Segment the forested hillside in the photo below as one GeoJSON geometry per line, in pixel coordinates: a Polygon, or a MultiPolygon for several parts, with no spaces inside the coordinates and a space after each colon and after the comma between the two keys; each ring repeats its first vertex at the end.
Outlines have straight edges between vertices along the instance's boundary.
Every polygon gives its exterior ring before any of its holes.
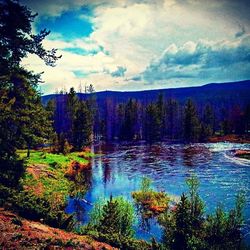
{"type": "MultiPolygon", "coordinates": [[[[89,102],[89,106],[92,110],[93,120],[94,135],[109,140],[117,139],[126,140],[145,139],[149,141],[156,141],[168,139],[173,140],[198,141],[206,141],[208,137],[216,133],[221,135],[232,134],[248,134],[249,126],[250,80],[246,81],[215,84],[209,84],[202,86],[185,88],[153,90],[133,92],[117,92],[111,91],[99,92],[93,93],[93,86],[90,93],[77,93],[72,89],[76,98],[89,102]]],[[[70,120],[67,106],[69,94],[61,92],[60,94],[50,95],[42,97],[43,104],[53,101],[55,106],[55,128],[58,133],[67,133],[70,120]]]]}

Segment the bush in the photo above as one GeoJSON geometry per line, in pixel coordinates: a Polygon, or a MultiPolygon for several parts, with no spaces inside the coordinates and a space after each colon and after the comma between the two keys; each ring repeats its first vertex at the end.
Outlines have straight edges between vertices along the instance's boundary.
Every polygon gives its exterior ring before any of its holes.
{"type": "Polygon", "coordinates": [[[92,213],[91,218],[90,225],[97,229],[98,232],[111,235],[114,234],[122,235],[128,237],[132,237],[134,234],[133,227],[134,217],[134,213],[133,206],[128,202],[121,197],[113,198],[112,199],[112,195],[109,200],[103,204],[99,204],[95,206],[95,208],[92,213]]]}
{"type": "Polygon", "coordinates": [[[15,187],[19,186],[19,181],[20,179],[23,175],[25,171],[25,168],[24,163],[22,160],[18,160],[16,156],[15,155],[7,159],[0,158],[0,183],[8,187],[15,187]]]}
{"type": "Polygon", "coordinates": [[[173,249],[230,249],[239,249],[242,237],[241,233],[241,229],[243,221],[243,217],[242,213],[244,205],[244,198],[241,194],[237,196],[236,207],[229,212],[225,212],[220,205],[217,208],[215,214],[206,216],[204,213],[204,205],[198,194],[198,186],[199,184],[197,178],[193,177],[187,180],[187,183],[189,187],[189,194],[182,194],[181,198],[175,209],[171,210],[166,210],[159,218],[159,223],[164,227],[163,242],[166,248],[173,249]]]}
{"type": "Polygon", "coordinates": [[[149,218],[154,217],[164,212],[168,207],[169,200],[170,200],[165,192],[161,192],[155,191],[151,188],[151,180],[148,178],[144,177],[142,180],[141,185],[141,189],[138,191],[132,192],[132,197],[134,200],[137,208],[144,218],[149,218]]]}
{"type": "Polygon", "coordinates": [[[70,216],[64,213],[64,207],[58,210],[52,209],[48,201],[44,198],[38,197],[31,193],[24,191],[20,191],[16,190],[0,185],[0,198],[1,206],[5,206],[10,209],[17,213],[21,216],[25,218],[38,221],[41,220],[45,223],[53,227],[56,227],[64,229],[72,229],[73,225],[73,215],[70,216]]]}

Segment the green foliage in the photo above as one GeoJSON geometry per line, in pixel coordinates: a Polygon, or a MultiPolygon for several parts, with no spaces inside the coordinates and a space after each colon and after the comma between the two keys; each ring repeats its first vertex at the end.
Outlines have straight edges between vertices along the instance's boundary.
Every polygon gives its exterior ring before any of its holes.
{"type": "Polygon", "coordinates": [[[152,103],[148,105],[146,109],[146,120],[145,124],[146,130],[146,140],[150,142],[158,141],[160,140],[161,132],[161,119],[160,119],[157,105],[153,103],[152,103]]]}
{"type": "Polygon", "coordinates": [[[198,141],[200,134],[200,123],[197,114],[196,108],[192,100],[190,98],[185,105],[184,118],[184,139],[188,142],[194,142],[198,141]]]}
{"type": "Polygon", "coordinates": [[[124,107],[120,106],[120,116],[123,112],[123,120],[121,121],[120,138],[124,140],[132,140],[137,136],[136,133],[136,128],[138,117],[138,103],[135,101],[137,100],[129,99],[125,106],[124,107]]]}
{"type": "Polygon", "coordinates": [[[63,212],[63,207],[57,210],[52,209],[46,198],[38,197],[31,193],[26,191],[18,191],[4,187],[4,186],[0,185],[0,193],[2,198],[1,200],[2,206],[8,206],[9,209],[13,210],[19,214],[19,215],[28,219],[35,220],[42,220],[49,225],[55,227],[63,228],[64,229],[68,229],[72,228],[73,224],[73,218],[63,212]]]}
{"type": "Polygon", "coordinates": [[[109,200],[100,201],[94,205],[90,215],[90,221],[88,225],[83,227],[78,228],[78,233],[83,234],[87,234],[97,239],[105,242],[111,245],[120,249],[129,250],[143,249],[147,250],[151,249],[150,244],[146,242],[141,240],[137,240],[133,238],[134,234],[133,226],[135,219],[134,211],[132,205],[122,197],[118,197],[114,198],[111,196],[109,200]]]}
{"type": "Polygon", "coordinates": [[[214,215],[210,215],[206,216],[204,213],[204,205],[198,194],[198,189],[199,183],[196,177],[193,176],[187,180],[187,184],[189,187],[189,191],[188,195],[182,194],[180,201],[176,205],[175,209],[167,210],[160,216],[159,221],[164,229],[163,242],[166,248],[173,249],[215,249],[238,249],[241,241],[241,227],[243,222],[243,218],[244,196],[241,194],[237,196],[236,207],[229,212],[225,212],[220,205],[218,206],[214,215]]]}
{"type": "Polygon", "coordinates": [[[97,224],[97,231],[104,234],[108,234],[113,235],[113,234],[122,235],[128,237],[132,237],[134,233],[132,228],[133,224],[134,217],[134,213],[132,205],[121,197],[120,197],[113,199],[111,195],[110,200],[109,200],[102,206],[102,210],[100,219],[98,223],[97,224]]]}
{"type": "Polygon", "coordinates": [[[104,240],[106,242],[118,247],[121,247],[121,249],[137,249],[135,248],[127,248],[129,245],[128,241],[132,244],[135,240],[133,238],[134,234],[133,225],[135,219],[133,207],[131,204],[122,197],[118,197],[114,198],[111,196],[109,200],[105,201],[101,201],[95,204],[90,216],[90,221],[87,227],[79,229],[83,233],[87,233],[95,237],[100,240],[104,240]]]}
{"type": "Polygon", "coordinates": [[[55,49],[48,51],[43,48],[42,42],[49,32],[45,30],[36,35],[32,33],[32,23],[35,17],[27,7],[21,5],[15,1],[7,0],[0,2],[0,78],[0,148],[1,176],[0,181],[5,184],[7,179],[10,178],[10,185],[17,184],[20,177],[24,170],[23,165],[16,160],[15,151],[17,147],[27,147],[28,149],[46,140],[51,132],[51,122],[47,119],[48,115],[41,103],[40,94],[37,90],[37,85],[41,75],[36,75],[32,72],[28,71],[21,67],[20,62],[28,53],[35,54],[45,61],[49,65],[53,66],[57,58],[55,49]]]}
{"type": "Polygon", "coordinates": [[[25,169],[25,167],[23,161],[18,159],[16,155],[14,153],[14,155],[7,158],[1,158],[0,156],[0,183],[8,187],[18,187],[20,178],[24,175],[25,169]]]}
{"type": "Polygon", "coordinates": [[[141,189],[138,191],[132,192],[132,197],[134,200],[138,211],[142,217],[143,220],[146,219],[157,216],[163,212],[167,209],[170,199],[169,198],[165,192],[161,192],[155,191],[151,188],[151,183],[152,183],[151,179],[145,177],[144,176],[141,182],[141,189]]]}
{"type": "Polygon", "coordinates": [[[68,119],[69,123],[69,127],[67,133],[67,139],[71,142],[73,142],[73,125],[76,118],[76,113],[79,106],[79,99],[73,87],[71,87],[69,93],[67,94],[66,105],[66,119],[68,119]]]}
{"type": "Polygon", "coordinates": [[[241,231],[241,227],[243,224],[243,214],[242,212],[244,207],[245,201],[244,195],[241,193],[237,195],[235,208],[228,212],[224,212],[222,205],[218,205],[214,214],[208,216],[207,220],[206,229],[206,241],[209,242],[210,246],[214,248],[229,249],[235,249],[239,247],[241,243],[242,238],[241,231]]]}
{"type": "Polygon", "coordinates": [[[44,39],[50,32],[45,29],[41,31],[37,34],[32,34],[32,23],[37,15],[38,14],[32,14],[30,10],[26,7],[19,4],[19,2],[9,0],[5,0],[0,2],[0,7],[1,11],[0,18],[0,52],[0,72],[8,73],[12,69],[18,66],[23,58],[27,56],[28,53],[35,54],[45,61],[47,65],[54,65],[56,60],[61,57],[56,57],[56,50],[54,49],[48,51],[43,48],[42,43],[44,39]]]}
{"type": "Polygon", "coordinates": [[[81,101],[79,105],[79,107],[76,112],[75,119],[73,125],[73,144],[76,150],[81,150],[84,146],[89,145],[91,141],[92,127],[92,116],[86,104],[86,102],[82,101],[81,101]]]}
{"type": "Polygon", "coordinates": [[[151,179],[147,177],[143,177],[141,183],[141,192],[147,192],[151,190],[152,179],[151,181],[151,179]]]}

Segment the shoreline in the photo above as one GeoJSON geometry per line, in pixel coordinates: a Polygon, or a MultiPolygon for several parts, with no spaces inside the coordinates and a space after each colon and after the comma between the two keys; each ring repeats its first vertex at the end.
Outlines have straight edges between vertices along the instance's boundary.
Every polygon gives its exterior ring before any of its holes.
{"type": "Polygon", "coordinates": [[[208,140],[209,143],[226,142],[236,143],[240,143],[244,144],[245,143],[249,143],[250,145],[250,135],[239,135],[229,134],[231,135],[217,136],[211,136],[208,140]]]}

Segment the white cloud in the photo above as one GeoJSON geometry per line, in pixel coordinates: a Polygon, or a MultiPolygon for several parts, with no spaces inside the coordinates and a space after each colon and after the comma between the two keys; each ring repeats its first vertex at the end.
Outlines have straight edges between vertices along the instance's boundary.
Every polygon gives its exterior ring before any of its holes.
{"type": "MultiPolygon", "coordinates": [[[[46,0],[44,1],[29,1],[33,8],[40,6],[41,14],[57,16],[68,10],[79,8],[83,5],[91,6],[93,13],[91,19],[94,29],[89,37],[67,42],[59,34],[53,35],[55,40],[46,40],[44,45],[48,48],[58,48],[63,57],[58,63],[57,67],[49,70],[40,62],[33,66],[34,60],[26,59],[23,63],[29,63],[31,68],[46,72],[43,77],[46,83],[53,85],[70,85],[79,84],[79,81],[91,81],[95,86],[97,90],[131,88],[138,89],[147,87],[140,76],[140,72],[146,72],[143,80],[155,81],[155,86],[165,87],[165,77],[159,73],[169,71],[169,63],[162,63],[166,55],[176,61],[182,60],[185,55],[187,60],[195,60],[194,54],[201,50],[212,49],[217,47],[224,51],[229,50],[238,45],[236,40],[232,42],[236,34],[241,32],[241,36],[236,36],[243,39],[250,30],[245,8],[242,15],[237,15],[237,10],[242,10],[244,3],[233,4],[226,0],[197,1],[193,0],[184,1],[180,0],[136,0],[120,0],[106,1],[94,0],[83,1],[79,0],[75,1],[57,0],[53,2],[46,0]],[[120,77],[112,77],[111,72],[115,72],[118,67],[126,68],[126,73],[120,77]],[[82,49],[90,54],[76,54],[62,50],[71,48],[82,49]],[[75,70],[85,72],[87,76],[80,78],[74,74],[75,70]],[[244,27],[244,33],[242,33],[242,27],[244,27]],[[153,73],[156,75],[150,75],[149,72],[153,73]],[[90,53],[96,51],[95,55],[90,53]]],[[[186,64],[183,71],[184,63],[179,63],[173,72],[168,72],[170,82],[180,84],[181,79],[193,77],[199,67],[194,63],[186,64]]],[[[204,75],[203,81],[209,81],[210,78],[204,75]]],[[[223,60],[222,53],[219,60],[223,60]]],[[[196,84],[200,83],[197,78],[196,84]]],[[[234,70],[239,69],[234,66],[234,70]]],[[[214,60],[211,56],[210,60],[214,60]]]]}

